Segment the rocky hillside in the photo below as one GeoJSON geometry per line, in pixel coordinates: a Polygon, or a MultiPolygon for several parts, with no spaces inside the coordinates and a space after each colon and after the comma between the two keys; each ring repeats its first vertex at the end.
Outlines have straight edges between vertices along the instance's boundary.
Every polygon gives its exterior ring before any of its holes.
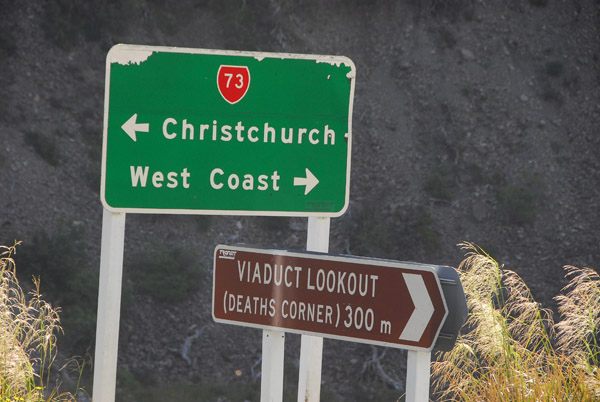
{"type": "MultiPolygon", "coordinates": [[[[97,0],[93,2],[59,0],[18,2],[0,0],[0,236],[5,244],[21,239],[22,271],[41,274],[42,288],[65,310],[66,348],[80,354],[93,343],[94,299],[99,259],[102,208],[99,199],[100,164],[106,52],[116,42],[201,48],[344,55],[352,58],[357,68],[354,110],[350,207],[346,215],[332,221],[330,252],[457,266],[463,256],[457,244],[465,240],[479,244],[497,260],[521,274],[539,302],[554,308],[553,298],[565,283],[563,265],[600,266],[600,132],[600,2],[593,0],[454,0],[216,1],[97,0]]],[[[230,384],[257,388],[261,342],[260,331],[214,324],[211,317],[211,270],[214,245],[239,243],[301,249],[306,245],[306,218],[210,216],[127,215],[123,312],[119,361],[121,398],[141,388],[164,389],[170,384],[230,384]],[[157,276],[176,293],[164,295],[147,284],[157,276]]],[[[404,381],[404,352],[326,339],[323,365],[323,400],[391,400],[404,381]]],[[[286,347],[287,390],[294,387],[299,338],[289,335],[286,347]]]]}

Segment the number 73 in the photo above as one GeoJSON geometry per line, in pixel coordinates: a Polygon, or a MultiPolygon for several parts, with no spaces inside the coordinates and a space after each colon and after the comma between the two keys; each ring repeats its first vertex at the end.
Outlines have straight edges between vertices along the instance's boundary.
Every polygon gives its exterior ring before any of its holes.
{"type": "Polygon", "coordinates": [[[224,73],[224,75],[227,79],[226,86],[226,88],[229,88],[232,80],[235,76],[236,83],[234,84],[235,88],[239,89],[243,88],[244,84],[243,75],[239,73],[234,75],[233,73],[224,73]]]}

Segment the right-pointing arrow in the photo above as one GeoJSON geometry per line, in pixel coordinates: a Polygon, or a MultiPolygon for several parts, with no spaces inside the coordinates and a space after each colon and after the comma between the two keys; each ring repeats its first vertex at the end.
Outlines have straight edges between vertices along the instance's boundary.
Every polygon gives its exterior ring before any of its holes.
{"type": "Polygon", "coordinates": [[[294,186],[300,186],[304,185],[305,187],[305,191],[304,195],[307,195],[319,182],[319,181],[312,173],[307,167],[305,170],[306,176],[307,177],[294,177],[294,186]]]}
{"type": "Polygon", "coordinates": [[[434,313],[434,307],[426,287],[423,277],[417,274],[402,273],[407,286],[415,308],[408,321],[399,338],[406,341],[419,342],[434,313]]]}

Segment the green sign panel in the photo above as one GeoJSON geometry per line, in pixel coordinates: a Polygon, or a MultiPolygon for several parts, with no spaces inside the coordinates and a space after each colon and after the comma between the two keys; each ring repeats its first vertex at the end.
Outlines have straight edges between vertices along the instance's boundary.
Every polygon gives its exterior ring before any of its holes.
{"type": "Polygon", "coordinates": [[[333,217],[343,214],[348,205],[351,146],[351,123],[355,70],[353,62],[346,57],[222,51],[124,45],[116,45],[107,55],[101,196],[104,207],[114,212],[313,216],[333,217]]]}

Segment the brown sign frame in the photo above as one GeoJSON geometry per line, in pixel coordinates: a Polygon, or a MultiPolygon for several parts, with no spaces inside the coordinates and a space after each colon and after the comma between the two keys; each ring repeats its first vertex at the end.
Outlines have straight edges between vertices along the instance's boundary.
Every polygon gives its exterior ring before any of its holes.
{"type": "Polygon", "coordinates": [[[435,267],[431,265],[368,258],[318,253],[219,245],[215,247],[213,277],[213,319],[217,322],[270,330],[277,330],[418,351],[431,351],[448,314],[448,309],[435,267]]]}

